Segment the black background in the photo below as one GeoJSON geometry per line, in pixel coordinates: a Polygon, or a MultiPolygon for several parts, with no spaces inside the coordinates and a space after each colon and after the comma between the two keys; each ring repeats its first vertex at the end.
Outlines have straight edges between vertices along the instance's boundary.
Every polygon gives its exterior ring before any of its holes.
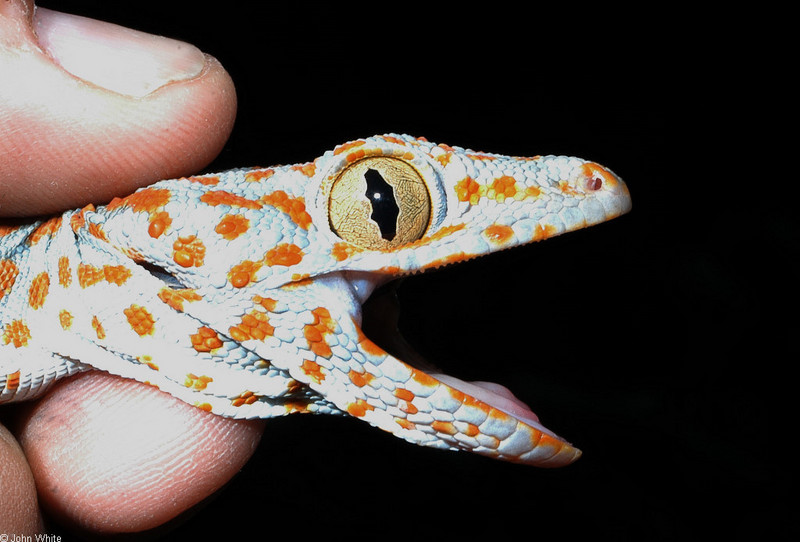
{"type": "Polygon", "coordinates": [[[238,86],[239,112],[232,138],[209,171],[247,165],[305,162],[342,142],[378,133],[400,132],[477,150],[515,155],[572,154],[598,161],[622,176],[630,187],[635,207],[629,215],[598,227],[405,280],[399,288],[403,333],[416,348],[452,375],[504,383],[538,412],[544,423],[582,448],[585,457],[568,469],[544,470],[413,446],[352,419],[294,416],[270,421],[257,453],[237,478],[196,514],[162,536],[206,538],[223,527],[231,538],[289,536],[306,539],[327,536],[428,539],[466,535],[481,539],[556,535],[564,539],[666,540],[708,537],[779,539],[795,534],[791,429],[776,418],[792,401],[787,371],[799,356],[794,342],[797,216],[777,210],[776,201],[794,198],[790,175],[753,150],[742,84],[758,66],[740,37],[709,37],[709,29],[724,26],[723,19],[655,8],[611,13],[563,3],[558,8],[534,3],[391,3],[378,8],[374,4],[304,3],[90,2],[53,0],[42,5],[185,40],[220,59],[238,86]]]}

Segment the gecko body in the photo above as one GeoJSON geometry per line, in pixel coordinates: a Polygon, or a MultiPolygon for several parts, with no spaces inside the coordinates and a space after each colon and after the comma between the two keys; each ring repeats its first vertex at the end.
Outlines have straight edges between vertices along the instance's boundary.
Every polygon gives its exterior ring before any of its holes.
{"type": "Polygon", "coordinates": [[[217,415],[239,418],[273,417],[296,412],[348,414],[414,443],[452,450],[467,450],[496,458],[543,466],[564,466],[579,457],[580,451],[541,425],[533,412],[503,389],[473,385],[445,375],[427,373],[385,352],[361,332],[361,305],[375,288],[393,278],[453,263],[593,225],[626,213],[632,204],[626,185],[607,168],[578,158],[553,156],[525,158],[475,152],[402,135],[381,135],[346,143],[305,164],[236,170],[160,182],[96,208],[91,206],[26,226],[0,227],[0,403],[37,397],[59,378],[94,368],[149,384],[217,415]]]}

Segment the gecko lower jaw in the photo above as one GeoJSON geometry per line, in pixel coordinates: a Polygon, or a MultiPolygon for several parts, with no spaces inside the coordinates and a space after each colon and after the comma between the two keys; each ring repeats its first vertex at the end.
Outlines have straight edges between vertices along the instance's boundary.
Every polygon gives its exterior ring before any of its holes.
{"type": "Polygon", "coordinates": [[[428,373],[434,378],[491,406],[506,413],[520,421],[558,439],[563,439],[541,424],[537,415],[531,410],[529,406],[516,397],[510,390],[503,385],[491,382],[479,381],[468,382],[443,373],[428,373]]]}
{"type": "Polygon", "coordinates": [[[398,324],[400,305],[395,295],[396,291],[390,286],[377,289],[363,307],[363,328],[367,336],[391,354],[409,365],[454,388],[503,412],[524,423],[560,440],[564,440],[542,425],[538,417],[529,406],[519,399],[506,387],[500,384],[486,381],[466,381],[442,372],[442,370],[423,356],[403,337],[398,324]]]}

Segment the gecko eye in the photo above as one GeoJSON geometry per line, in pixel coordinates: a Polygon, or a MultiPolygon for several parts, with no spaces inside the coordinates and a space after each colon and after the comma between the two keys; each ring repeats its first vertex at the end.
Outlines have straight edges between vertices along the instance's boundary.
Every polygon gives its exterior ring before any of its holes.
{"type": "Polygon", "coordinates": [[[427,187],[419,172],[409,163],[401,159],[385,157],[370,157],[351,164],[338,176],[331,186],[328,207],[330,225],[333,231],[344,240],[365,249],[390,249],[421,239],[430,224],[431,202],[427,187]]]}

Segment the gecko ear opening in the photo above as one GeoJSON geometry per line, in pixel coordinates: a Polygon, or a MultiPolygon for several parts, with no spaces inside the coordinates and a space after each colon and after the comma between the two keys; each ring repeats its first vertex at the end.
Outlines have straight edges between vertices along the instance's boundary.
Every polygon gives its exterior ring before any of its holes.
{"type": "Polygon", "coordinates": [[[150,262],[144,261],[134,261],[137,265],[147,271],[151,275],[164,283],[165,286],[175,290],[181,290],[188,288],[176,278],[174,274],[159,266],[150,262]]]}
{"type": "Polygon", "coordinates": [[[431,223],[431,200],[428,188],[421,174],[407,161],[391,157],[379,156],[365,158],[350,165],[340,173],[331,186],[328,204],[328,216],[331,228],[342,239],[359,247],[372,250],[388,250],[408,244],[423,237],[431,223]]]}

